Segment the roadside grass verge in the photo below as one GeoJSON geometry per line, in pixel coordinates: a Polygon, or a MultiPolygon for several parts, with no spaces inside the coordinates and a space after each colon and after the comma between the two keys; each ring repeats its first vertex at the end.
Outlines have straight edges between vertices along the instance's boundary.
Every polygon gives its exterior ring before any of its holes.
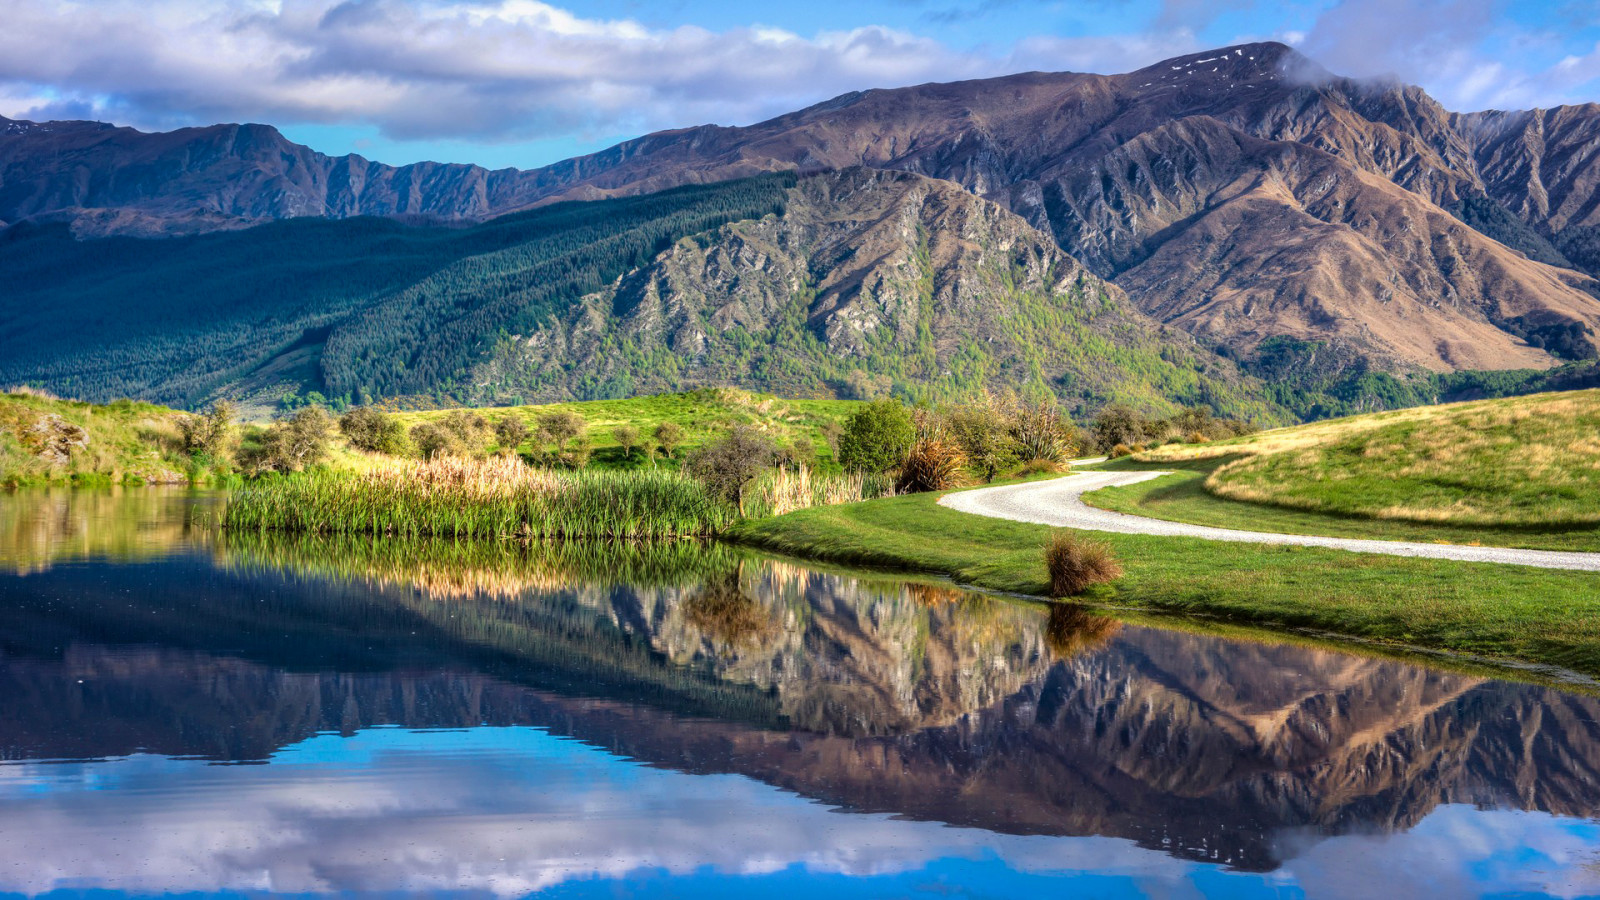
{"type": "MultiPolygon", "coordinates": [[[[1095,604],[1214,617],[1223,622],[1311,629],[1381,642],[1564,667],[1589,674],[1600,674],[1600,579],[1589,573],[1360,554],[1319,548],[1214,542],[1197,539],[1096,533],[1110,545],[1127,572],[1118,582],[1092,588],[1080,599],[1095,604]]],[[[937,506],[937,495],[923,494],[809,509],[776,518],[739,523],[728,533],[736,540],[791,556],[939,574],[976,587],[1047,597],[1049,586],[1041,554],[1052,528],[970,515],[937,506]]]]}
{"type": "Polygon", "coordinates": [[[1133,485],[1106,488],[1083,495],[1086,503],[1103,509],[1157,519],[1239,530],[1366,539],[1567,551],[1600,551],[1600,526],[1552,527],[1533,525],[1478,526],[1371,518],[1226,499],[1206,491],[1205,482],[1216,469],[1238,458],[1232,456],[1185,461],[1147,462],[1124,458],[1095,467],[1100,471],[1172,470],[1175,474],[1133,485]]]}

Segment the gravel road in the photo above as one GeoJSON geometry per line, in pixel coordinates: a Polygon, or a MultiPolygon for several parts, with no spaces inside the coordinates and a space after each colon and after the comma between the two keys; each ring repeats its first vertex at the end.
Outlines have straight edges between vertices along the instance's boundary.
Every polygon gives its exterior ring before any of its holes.
{"type": "Polygon", "coordinates": [[[1101,488],[1134,484],[1171,473],[1160,471],[1133,472],[1084,472],[1051,480],[955,492],[940,499],[940,505],[963,512],[1016,521],[1087,530],[1134,534],[1193,537],[1213,540],[1273,544],[1289,544],[1340,549],[1361,552],[1473,562],[1490,562],[1558,569],[1600,571],[1600,553],[1552,551],[1386,541],[1242,531],[1154,519],[1101,510],[1083,503],[1081,495],[1101,488]]]}

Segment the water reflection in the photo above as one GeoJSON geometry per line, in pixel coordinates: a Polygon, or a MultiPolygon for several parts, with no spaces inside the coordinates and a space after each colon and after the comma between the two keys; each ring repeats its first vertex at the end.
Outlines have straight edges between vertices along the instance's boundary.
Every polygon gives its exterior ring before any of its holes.
{"type": "MultiPolygon", "coordinates": [[[[718,546],[449,544],[221,536],[194,525],[194,506],[131,507],[147,526],[115,530],[170,538],[160,552],[123,553],[125,538],[96,543],[97,522],[127,507],[47,497],[48,520],[71,523],[61,556],[24,527],[27,577],[0,575],[0,758],[0,889],[45,890],[68,876],[127,890],[483,888],[506,894],[626,875],[634,888],[689,893],[725,877],[812,891],[829,874],[897,894],[929,880],[1033,889],[1031,880],[1064,873],[1104,880],[1103,893],[1227,877],[1230,892],[1301,886],[1346,891],[1383,860],[1452,894],[1499,886],[1568,893],[1600,889],[1589,867],[1600,852],[1600,700],[1579,694],[1298,646],[1129,626],[1075,607],[1040,608],[932,584],[815,570],[718,546]]],[[[40,521],[0,497],[0,522],[40,521]]]]}

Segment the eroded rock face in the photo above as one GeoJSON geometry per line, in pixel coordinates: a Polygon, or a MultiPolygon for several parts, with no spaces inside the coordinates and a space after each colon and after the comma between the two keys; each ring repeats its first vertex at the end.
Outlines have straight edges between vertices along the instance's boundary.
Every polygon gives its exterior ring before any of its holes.
{"type": "Polygon", "coordinates": [[[70,462],[73,455],[86,449],[90,442],[89,434],[85,429],[66,420],[58,414],[47,414],[39,417],[37,421],[27,428],[23,437],[26,444],[36,449],[36,455],[42,460],[53,465],[64,465],[70,462]]]}

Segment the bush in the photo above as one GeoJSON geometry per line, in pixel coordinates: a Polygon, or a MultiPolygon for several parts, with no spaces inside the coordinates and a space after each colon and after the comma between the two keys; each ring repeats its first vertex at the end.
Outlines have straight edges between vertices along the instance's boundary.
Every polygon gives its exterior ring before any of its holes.
{"type": "Polygon", "coordinates": [[[886,399],[868,403],[849,417],[839,441],[839,460],[845,469],[866,472],[883,472],[898,466],[904,461],[917,436],[910,414],[899,400],[886,399]]]}
{"type": "Polygon", "coordinates": [[[497,443],[501,451],[507,453],[514,453],[529,436],[530,430],[525,422],[518,415],[508,414],[496,419],[493,428],[497,443]]]}
{"type": "Polygon", "coordinates": [[[463,448],[469,453],[477,454],[483,451],[487,443],[490,427],[488,421],[479,413],[469,410],[453,410],[437,421],[442,428],[454,434],[463,448]]]}
{"type": "Polygon", "coordinates": [[[364,451],[400,455],[407,452],[408,444],[404,427],[395,417],[373,407],[358,407],[348,411],[341,416],[338,423],[341,432],[353,447],[364,451]]]}
{"type": "Polygon", "coordinates": [[[1115,558],[1107,542],[1087,538],[1070,532],[1060,531],[1053,534],[1044,551],[1044,558],[1049,577],[1051,594],[1056,597],[1078,596],[1092,586],[1112,581],[1123,574],[1122,566],[1115,558]]]}
{"type": "Polygon", "coordinates": [[[425,422],[411,428],[410,438],[419,456],[425,460],[440,457],[466,455],[466,448],[457,433],[435,422],[425,422]]]}
{"type": "Polygon", "coordinates": [[[1134,451],[1126,444],[1118,443],[1110,450],[1109,455],[1112,458],[1119,458],[1131,455],[1134,451]]]}
{"type": "Polygon", "coordinates": [[[1033,459],[1026,462],[1016,470],[1014,474],[1019,477],[1046,474],[1057,474],[1067,471],[1068,467],[1060,462],[1047,459],[1033,459]]]}
{"type": "Polygon", "coordinates": [[[333,420],[320,406],[308,406],[300,409],[287,419],[276,422],[264,433],[258,446],[254,448],[245,461],[246,468],[256,474],[272,471],[279,472],[294,472],[322,462],[327,456],[333,420]]]}
{"type": "Polygon", "coordinates": [[[1003,413],[991,404],[986,404],[956,408],[946,415],[945,426],[965,454],[970,465],[987,481],[992,481],[997,474],[1015,464],[1018,457],[1018,448],[1012,437],[1010,425],[1003,413]]]}
{"type": "Polygon", "coordinates": [[[653,431],[653,437],[664,455],[668,457],[673,457],[676,450],[682,444],[684,437],[684,431],[682,427],[672,422],[660,422],[653,431]]]}
{"type": "Polygon", "coordinates": [[[687,463],[687,471],[704,485],[715,496],[735,506],[740,505],[743,488],[759,474],[775,466],[779,451],[774,443],[751,426],[740,425],[723,437],[702,447],[690,457],[687,463]]]}
{"type": "Polygon", "coordinates": [[[1130,445],[1146,439],[1149,423],[1143,416],[1130,407],[1120,404],[1112,404],[1102,409],[1096,417],[1092,428],[1096,447],[1102,452],[1111,452],[1117,445],[1130,445]]]}
{"type": "Polygon", "coordinates": [[[227,400],[217,400],[208,413],[202,416],[188,415],[180,417],[177,422],[185,449],[192,454],[205,454],[215,459],[222,459],[227,456],[235,417],[235,406],[227,400]]]}
{"type": "Polygon", "coordinates": [[[937,438],[927,438],[918,441],[913,447],[903,465],[897,488],[902,493],[928,492],[946,490],[961,486],[963,482],[963,471],[967,463],[966,456],[959,447],[948,441],[937,438]]]}

